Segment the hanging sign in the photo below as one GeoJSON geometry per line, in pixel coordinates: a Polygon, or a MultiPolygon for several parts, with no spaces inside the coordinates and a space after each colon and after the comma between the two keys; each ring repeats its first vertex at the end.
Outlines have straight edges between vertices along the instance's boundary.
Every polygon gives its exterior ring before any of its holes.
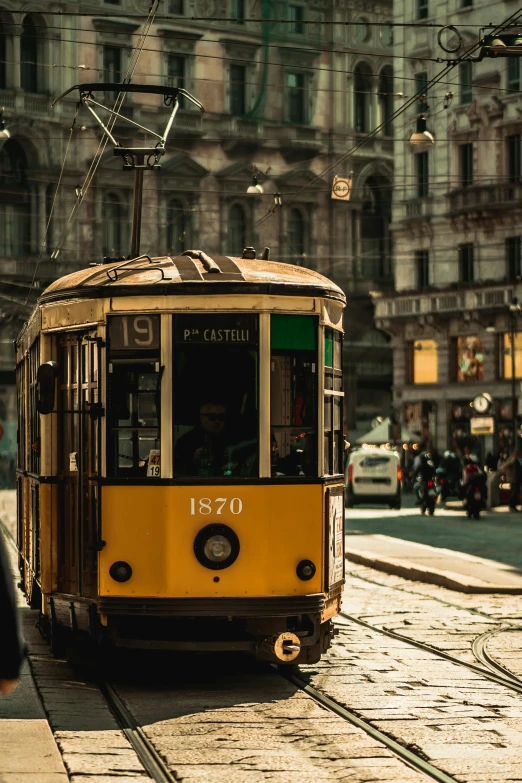
{"type": "Polygon", "coordinates": [[[470,419],[471,431],[471,435],[487,435],[494,434],[494,423],[495,425],[494,417],[490,416],[484,417],[474,417],[470,419]]]}
{"type": "Polygon", "coordinates": [[[352,187],[352,177],[340,177],[336,175],[334,178],[332,187],[331,198],[340,200],[349,201],[352,187]]]}

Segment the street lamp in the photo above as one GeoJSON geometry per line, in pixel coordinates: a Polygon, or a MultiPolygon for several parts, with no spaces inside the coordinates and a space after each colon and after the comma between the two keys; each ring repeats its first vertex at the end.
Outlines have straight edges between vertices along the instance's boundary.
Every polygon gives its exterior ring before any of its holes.
{"type": "Polygon", "coordinates": [[[416,130],[409,139],[409,144],[414,152],[423,152],[429,150],[434,143],[434,136],[427,130],[426,123],[426,119],[424,115],[418,115],[416,122],[416,130]]]}
{"type": "Polygon", "coordinates": [[[11,135],[9,131],[6,127],[6,123],[3,119],[3,115],[4,107],[0,107],[0,150],[5,142],[10,139],[11,135]]]}
{"type": "Polygon", "coordinates": [[[516,323],[517,316],[520,312],[521,308],[517,297],[513,296],[509,308],[509,320],[511,348],[511,394],[512,416],[512,423],[514,443],[514,447],[518,452],[517,441],[517,424],[518,402],[516,391],[515,337],[516,323]]]}

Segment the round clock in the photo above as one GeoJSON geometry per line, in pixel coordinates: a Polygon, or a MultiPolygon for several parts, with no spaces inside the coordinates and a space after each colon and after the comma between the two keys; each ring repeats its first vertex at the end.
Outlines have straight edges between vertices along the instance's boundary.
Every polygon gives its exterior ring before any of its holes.
{"type": "Polygon", "coordinates": [[[473,401],[473,406],[475,411],[480,414],[483,414],[487,412],[491,406],[492,400],[491,396],[487,393],[483,393],[476,396],[473,401]]]}

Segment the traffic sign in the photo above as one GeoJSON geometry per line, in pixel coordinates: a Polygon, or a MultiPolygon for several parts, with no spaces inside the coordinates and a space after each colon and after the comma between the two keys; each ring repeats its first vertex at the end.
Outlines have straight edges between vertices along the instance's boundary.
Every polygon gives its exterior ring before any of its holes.
{"type": "Polygon", "coordinates": [[[332,187],[331,198],[340,200],[349,201],[351,192],[352,182],[351,177],[338,177],[337,174],[334,178],[332,187]]]}

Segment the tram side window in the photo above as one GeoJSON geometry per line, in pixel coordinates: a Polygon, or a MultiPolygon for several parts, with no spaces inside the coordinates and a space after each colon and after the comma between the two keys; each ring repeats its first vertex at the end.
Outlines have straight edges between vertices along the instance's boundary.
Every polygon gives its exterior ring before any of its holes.
{"type": "Polygon", "coordinates": [[[342,350],[342,334],[330,328],[325,328],[324,335],[325,376],[324,381],[324,475],[337,475],[343,473],[344,440],[343,435],[342,350]]]}
{"type": "Polygon", "coordinates": [[[159,341],[160,323],[159,316],[131,315],[111,317],[109,324],[108,423],[108,475],[115,477],[140,478],[160,476],[160,397],[161,371],[159,357],[159,341]]]}
{"type": "Polygon", "coordinates": [[[37,410],[37,371],[40,363],[39,358],[40,354],[38,341],[32,345],[29,355],[29,392],[30,404],[29,411],[30,415],[29,422],[29,438],[30,442],[29,461],[29,471],[35,474],[39,474],[40,470],[40,416],[37,410]]]}
{"type": "Polygon", "coordinates": [[[318,475],[317,452],[317,415],[318,395],[317,372],[317,319],[311,316],[272,314],[271,320],[270,422],[271,426],[271,472],[273,477],[314,477],[318,475]]]}
{"type": "Polygon", "coordinates": [[[179,477],[254,477],[259,475],[259,407],[258,316],[249,314],[192,314],[174,316],[173,410],[174,438],[174,476],[179,477]]]}

